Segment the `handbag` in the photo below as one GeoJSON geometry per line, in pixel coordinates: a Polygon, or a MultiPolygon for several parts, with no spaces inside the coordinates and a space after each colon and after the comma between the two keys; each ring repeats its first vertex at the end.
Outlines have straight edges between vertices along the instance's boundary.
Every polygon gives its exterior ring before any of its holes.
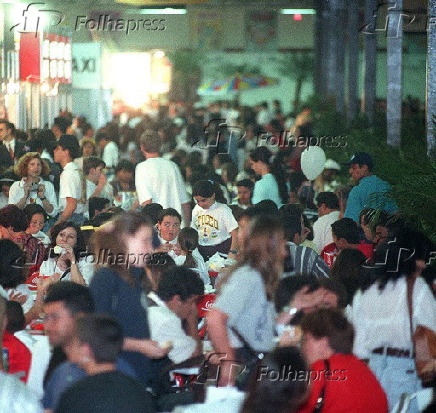
{"type": "Polygon", "coordinates": [[[415,359],[416,371],[423,384],[426,384],[433,381],[436,377],[436,333],[432,330],[419,324],[414,331],[412,322],[413,312],[413,307],[412,303],[413,295],[413,289],[415,281],[415,277],[409,277],[407,280],[407,295],[409,314],[409,321],[415,359]]]}

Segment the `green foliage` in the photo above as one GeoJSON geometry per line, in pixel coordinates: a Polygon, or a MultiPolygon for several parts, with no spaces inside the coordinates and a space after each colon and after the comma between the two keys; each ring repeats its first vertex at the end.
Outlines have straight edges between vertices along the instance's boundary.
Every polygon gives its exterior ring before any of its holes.
{"type": "Polygon", "coordinates": [[[173,67],[173,70],[184,74],[188,74],[193,72],[200,73],[202,70],[202,65],[206,62],[206,57],[202,54],[196,51],[180,49],[176,50],[176,51],[168,53],[168,57],[173,67]]]}
{"type": "Polygon", "coordinates": [[[259,66],[248,64],[239,64],[239,65],[228,62],[224,62],[220,64],[215,67],[215,73],[218,73],[219,77],[223,77],[224,78],[232,76],[237,73],[244,74],[251,74],[262,75],[261,70],[259,66]]]}
{"type": "Polygon", "coordinates": [[[275,59],[278,68],[278,72],[283,76],[297,81],[304,81],[309,79],[313,75],[314,61],[313,52],[295,52],[293,53],[287,53],[280,57],[275,59]]]}
{"type": "MultiPolygon", "coordinates": [[[[403,117],[401,146],[397,148],[389,147],[386,142],[386,114],[378,113],[376,117],[376,126],[372,129],[365,128],[365,122],[363,118],[358,119],[351,127],[347,127],[343,116],[335,112],[334,105],[313,98],[307,103],[313,108],[314,118],[314,136],[344,136],[343,141],[347,144],[343,147],[329,148],[323,146],[326,156],[340,162],[345,162],[357,151],[369,152],[374,157],[376,175],[390,183],[392,187],[392,193],[383,195],[393,198],[399,207],[402,217],[417,226],[436,242],[436,159],[427,156],[425,124],[425,118],[423,113],[416,113],[403,117]]],[[[339,178],[345,183],[349,177],[347,171],[344,167],[339,178]]]]}

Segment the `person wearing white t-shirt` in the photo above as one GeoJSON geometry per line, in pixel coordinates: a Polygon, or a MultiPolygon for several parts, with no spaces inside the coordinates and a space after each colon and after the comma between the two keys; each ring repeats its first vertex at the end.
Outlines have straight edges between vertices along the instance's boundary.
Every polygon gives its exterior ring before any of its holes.
{"type": "Polygon", "coordinates": [[[314,238],[313,242],[317,245],[318,251],[322,251],[325,246],[333,242],[332,230],[331,225],[338,220],[340,214],[338,197],[332,192],[320,192],[317,198],[318,218],[313,225],[314,238]]]}
{"type": "Polygon", "coordinates": [[[96,142],[102,152],[101,158],[105,163],[107,168],[111,170],[116,167],[119,161],[119,151],[118,147],[115,142],[113,142],[107,134],[103,132],[96,134],[96,142]]]}
{"type": "Polygon", "coordinates": [[[197,204],[193,209],[192,222],[192,226],[199,234],[199,244],[198,248],[205,261],[217,252],[224,254],[228,254],[230,258],[235,258],[237,251],[237,233],[238,225],[231,210],[225,203],[217,202],[216,197],[218,189],[216,184],[211,181],[203,180],[197,182],[193,188],[193,196],[197,204]]]}
{"type": "Polygon", "coordinates": [[[113,187],[107,183],[107,179],[105,173],[104,174],[105,162],[98,157],[90,156],[92,157],[85,158],[83,164],[83,173],[86,178],[86,196],[87,200],[94,197],[100,197],[108,199],[112,202],[114,198],[113,193],[113,187]]]}
{"type": "Polygon", "coordinates": [[[160,139],[157,133],[153,131],[147,131],[141,136],[140,143],[141,150],[146,158],[146,160],[138,164],[136,168],[135,179],[136,189],[140,205],[143,206],[150,203],[159,203],[164,209],[173,208],[182,215],[185,226],[189,226],[191,219],[191,213],[190,200],[186,191],[186,187],[179,168],[174,162],[164,159],[159,154],[159,149],[161,145],[160,139]]]}
{"type": "Polygon", "coordinates": [[[86,207],[86,195],[84,192],[83,178],[77,165],[73,162],[75,158],[79,156],[79,144],[75,136],[71,135],[62,135],[58,141],[54,152],[55,162],[59,163],[63,169],[63,171],[60,176],[59,209],[61,212],[58,218],[57,223],[68,221],[72,221],[79,225],[83,223],[83,217],[86,207]]]}

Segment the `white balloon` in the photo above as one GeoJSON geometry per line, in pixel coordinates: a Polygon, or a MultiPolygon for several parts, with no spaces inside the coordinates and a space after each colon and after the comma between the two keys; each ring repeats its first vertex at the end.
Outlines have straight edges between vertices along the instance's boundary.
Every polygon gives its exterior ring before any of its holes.
{"type": "Polygon", "coordinates": [[[310,146],[302,152],[301,157],[301,167],[304,174],[308,180],[313,180],[323,171],[326,160],[326,156],[324,151],[321,147],[317,146],[310,146]]]}

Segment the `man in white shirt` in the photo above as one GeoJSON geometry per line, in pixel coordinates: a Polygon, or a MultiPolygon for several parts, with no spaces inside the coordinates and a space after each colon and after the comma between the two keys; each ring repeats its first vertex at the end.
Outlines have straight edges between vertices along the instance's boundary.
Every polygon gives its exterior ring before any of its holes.
{"type": "Polygon", "coordinates": [[[62,135],[58,141],[54,153],[55,162],[59,163],[63,169],[63,171],[60,176],[59,209],[61,211],[57,223],[65,221],[72,221],[79,225],[83,223],[84,218],[83,215],[86,209],[86,204],[85,183],[77,165],[73,162],[75,158],[79,156],[80,148],[77,139],[74,135],[62,135]]]}
{"type": "Polygon", "coordinates": [[[333,238],[332,234],[331,225],[339,219],[340,212],[339,207],[339,200],[335,193],[331,192],[320,192],[317,198],[318,218],[313,225],[314,238],[313,240],[317,247],[318,251],[322,251],[325,246],[333,242],[333,238]]]}
{"type": "Polygon", "coordinates": [[[163,274],[156,292],[153,292],[148,295],[149,300],[148,309],[148,318],[150,329],[151,339],[161,343],[170,342],[172,347],[167,356],[175,363],[179,363],[201,354],[201,342],[198,335],[198,322],[197,301],[199,297],[204,291],[204,286],[199,276],[189,269],[182,267],[174,267],[163,274]],[[181,324],[184,320],[184,326],[181,324]]]}
{"type": "Polygon", "coordinates": [[[146,158],[146,160],[138,164],[136,168],[135,181],[138,198],[141,206],[151,203],[159,203],[164,209],[169,208],[174,208],[182,215],[185,226],[190,226],[191,214],[190,200],[186,191],[185,184],[178,166],[173,162],[160,157],[159,152],[161,141],[157,133],[153,131],[147,131],[140,137],[140,142],[141,150],[146,158]]]}
{"type": "Polygon", "coordinates": [[[101,132],[96,135],[96,142],[100,149],[101,153],[101,158],[105,163],[107,168],[111,171],[118,165],[119,161],[119,151],[118,147],[115,142],[110,139],[109,135],[103,132],[101,132]]]}

